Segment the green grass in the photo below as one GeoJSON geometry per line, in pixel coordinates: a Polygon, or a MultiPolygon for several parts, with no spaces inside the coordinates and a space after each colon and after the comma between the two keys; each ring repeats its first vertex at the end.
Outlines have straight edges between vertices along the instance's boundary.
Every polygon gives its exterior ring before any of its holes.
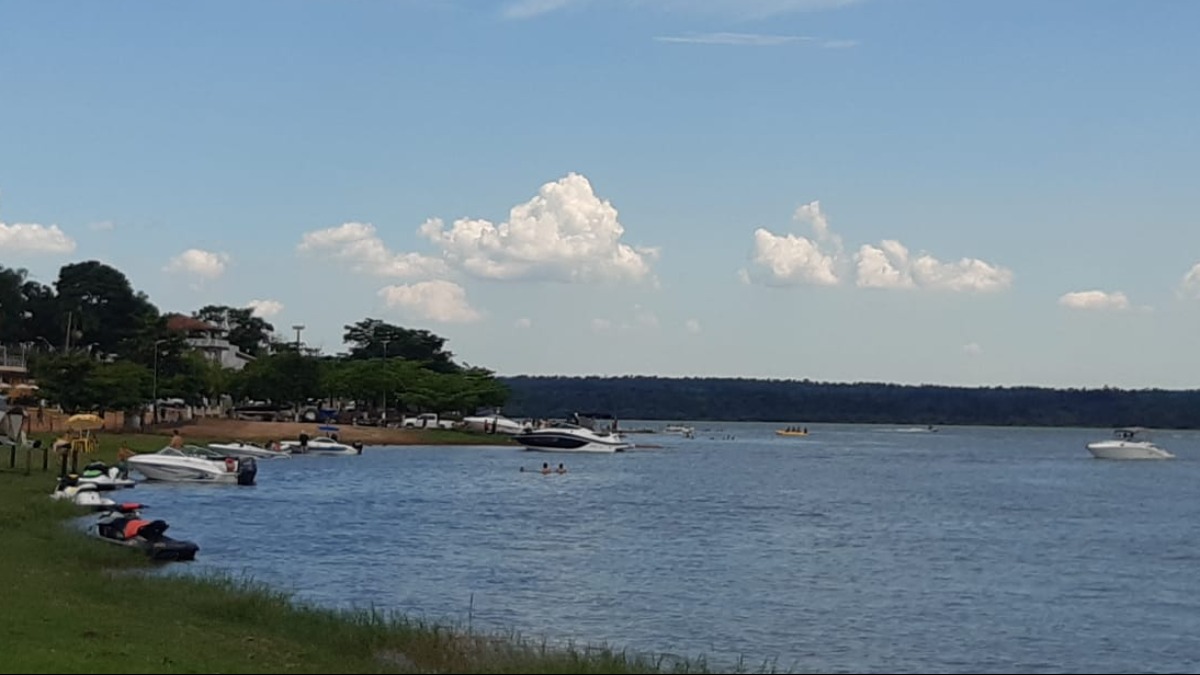
{"type": "MultiPolygon", "coordinates": [[[[42,472],[38,450],[33,471],[25,476],[22,457],[16,470],[9,469],[6,452],[0,470],[0,608],[0,671],[9,672],[172,673],[228,672],[251,673],[379,673],[393,672],[462,673],[620,673],[707,672],[703,662],[650,658],[607,649],[573,647],[555,648],[514,637],[481,635],[374,611],[345,612],[300,605],[286,595],[247,580],[226,577],[138,574],[153,565],[141,553],[91,539],[66,521],[82,513],[73,506],[47,498],[56,471],[42,472]]],[[[122,440],[137,452],[162,448],[162,437],[103,435],[97,459],[112,460],[122,440]]]]}

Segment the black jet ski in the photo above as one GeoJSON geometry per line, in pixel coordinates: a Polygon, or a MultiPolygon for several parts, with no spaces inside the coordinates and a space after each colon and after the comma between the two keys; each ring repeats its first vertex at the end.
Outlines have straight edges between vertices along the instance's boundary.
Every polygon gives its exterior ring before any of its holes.
{"type": "Polygon", "coordinates": [[[151,559],[159,561],[190,561],[194,559],[199,547],[194,542],[174,539],[164,534],[169,525],[161,519],[153,520],[144,519],[140,512],[144,505],[137,503],[126,503],[118,505],[102,515],[98,521],[89,529],[92,534],[106,541],[139,549],[145,552],[151,559]]]}

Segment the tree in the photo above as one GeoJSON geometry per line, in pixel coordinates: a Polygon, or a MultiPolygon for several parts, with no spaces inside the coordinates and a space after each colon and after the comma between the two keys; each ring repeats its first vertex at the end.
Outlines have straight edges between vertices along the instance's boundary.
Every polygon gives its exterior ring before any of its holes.
{"type": "Polygon", "coordinates": [[[236,308],[220,305],[208,305],[194,313],[194,317],[214,325],[223,326],[227,321],[229,331],[227,339],[245,353],[255,356],[263,354],[271,342],[274,330],[274,326],[262,318],[253,315],[253,308],[236,308]]]}
{"type": "Polygon", "coordinates": [[[429,369],[445,373],[456,372],[461,369],[453,360],[453,354],[444,349],[446,340],[429,331],[408,329],[371,318],[367,318],[354,324],[345,326],[344,342],[352,345],[349,355],[350,359],[385,358],[401,358],[423,364],[429,369]]]}
{"type": "Polygon", "coordinates": [[[296,352],[283,352],[259,358],[247,365],[237,376],[236,385],[239,394],[255,399],[268,400],[278,403],[303,403],[310,399],[320,398],[322,394],[322,365],[319,359],[308,357],[296,352]]]}
{"type": "Polygon", "coordinates": [[[159,313],[143,293],[136,293],[125,275],[114,268],[94,260],[66,265],[61,268],[56,286],[59,308],[66,316],[73,344],[94,346],[95,353],[125,356],[128,341],[136,334],[149,316],[155,316],[159,313]]]}
{"type": "Polygon", "coordinates": [[[26,280],[27,271],[23,269],[11,269],[0,266],[0,344],[14,344],[24,340],[26,327],[24,313],[26,309],[23,293],[23,287],[26,280]]]}
{"type": "Polygon", "coordinates": [[[33,373],[39,384],[41,394],[49,400],[59,403],[66,412],[120,410],[126,411],[139,409],[150,397],[152,374],[144,366],[128,361],[102,363],[81,352],[43,354],[33,360],[33,373]]]}

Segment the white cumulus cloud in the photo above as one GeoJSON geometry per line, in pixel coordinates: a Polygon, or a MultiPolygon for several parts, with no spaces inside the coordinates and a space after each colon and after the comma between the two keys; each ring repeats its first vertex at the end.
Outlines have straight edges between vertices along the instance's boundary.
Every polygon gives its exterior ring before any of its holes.
{"type": "Polygon", "coordinates": [[[264,299],[254,299],[247,303],[247,307],[251,309],[253,315],[263,318],[268,318],[279,314],[284,310],[284,305],[280,302],[276,300],[264,299]]]}
{"type": "Polygon", "coordinates": [[[163,269],[166,272],[187,274],[204,279],[216,279],[223,274],[230,259],[228,254],[221,252],[212,252],[194,248],[187,250],[171,259],[163,269]]]}
{"type": "Polygon", "coordinates": [[[1195,298],[1200,298],[1200,263],[1196,263],[1184,276],[1179,287],[1179,292],[1185,296],[1195,298]]]}
{"type": "Polygon", "coordinates": [[[1073,309],[1092,310],[1126,310],[1130,308],[1130,302],[1125,293],[1119,291],[1110,293],[1098,290],[1070,292],[1061,296],[1058,301],[1060,305],[1073,309]]]}
{"type": "Polygon", "coordinates": [[[447,261],[480,278],[502,280],[529,279],[569,282],[653,281],[651,262],[659,256],[657,249],[632,246],[621,241],[625,231],[613,206],[597,197],[589,181],[582,175],[571,173],[560,180],[544,184],[532,200],[511,208],[508,221],[497,225],[482,219],[459,219],[448,229],[441,219],[431,219],[421,226],[421,232],[444,251],[447,261]]]}
{"type": "Polygon", "coordinates": [[[445,275],[449,270],[444,260],[415,253],[397,253],[390,250],[382,240],[371,223],[347,222],[341,225],[304,234],[297,248],[299,252],[318,256],[324,255],[348,264],[356,271],[383,277],[412,278],[431,277],[445,275]]]}
{"type": "MultiPolygon", "coordinates": [[[[818,201],[814,201],[797,209],[793,220],[809,223],[815,235],[811,238],[793,234],[779,235],[762,228],[755,230],[752,271],[742,270],[739,275],[743,282],[757,282],[774,286],[809,284],[830,286],[840,284],[852,260],[845,254],[841,237],[832,231],[818,201]]],[[[857,287],[864,288],[908,289],[915,288],[964,292],[989,292],[1007,289],[1012,285],[1013,273],[1009,269],[974,258],[963,258],[954,262],[944,262],[925,252],[914,258],[900,241],[889,239],[881,242],[879,246],[864,244],[853,257],[857,287]]]]}
{"type": "Polygon", "coordinates": [[[921,288],[965,292],[989,292],[1007,289],[1011,286],[1013,275],[1011,270],[972,258],[964,258],[956,262],[943,262],[926,253],[912,259],[907,248],[896,240],[884,240],[879,247],[863,245],[856,256],[858,267],[857,286],[867,288],[921,288]]]}
{"type": "Polygon", "coordinates": [[[75,241],[67,235],[56,225],[44,226],[40,224],[19,223],[7,224],[0,222],[0,253],[72,253],[76,247],[75,241]]]}
{"type": "Polygon", "coordinates": [[[516,320],[514,324],[517,328],[523,329],[527,329],[531,327],[532,323],[531,319],[525,317],[521,317],[516,320]]]}
{"type": "Polygon", "coordinates": [[[482,315],[469,304],[464,287],[453,282],[442,280],[433,280],[404,285],[390,285],[379,290],[378,295],[384,300],[388,307],[406,310],[421,318],[444,323],[464,323],[478,321],[482,315]]]}
{"type": "Polygon", "coordinates": [[[702,329],[700,321],[694,318],[690,318],[685,321],[685,329],[690,333],[695,334],[700,333],[702,329]]]}
{"type": "Polygon", "coordinates": [[[602,318],[592,318],[591,325],[594,332],[604,332],[610,330],[612,325],[610,320],[602,318]]]}
{"type": "Polygon", "coordinates": [[[798,207],[793,217],[795,221],[809,224],[815,234],[813,238],[791,234],[778,235],[759,227],[754,234],[754,253],[752,258],[753,272],[742,270],[739,275],[743,281],[757,280],[767,285],[780,286],[810,284],[831,286],[840,283],[839,261],[843,254],[841,239],[830,230],[827,219],[821,210],[819,200],[798,207]]]}
{"type": "Polygon", "coordinates": [[[983,351],[982,347],[976,342],[972,342],[967,344],[962,347],[962,351],[967,354],[972,355],[980,355],[983,351]]]}

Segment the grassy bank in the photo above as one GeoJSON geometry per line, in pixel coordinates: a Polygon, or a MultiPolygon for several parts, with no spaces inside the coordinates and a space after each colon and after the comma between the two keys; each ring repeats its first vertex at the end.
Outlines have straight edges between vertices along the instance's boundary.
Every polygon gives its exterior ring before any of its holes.
{"type": "MultiPolygon", "coordinates": [[[[297,606],[285,595],[234,579],[151,576],[131,573],[151,566],[138,552],[96,541],[66,524],[81,513],[72,506],[47,498],[56,471],[41,472],[39,450],[30,476],[23,473],[23,460],[12,471],[5,456],[0,478],[0,568],[5,578],[0,625],[3,672],[182,673],[211,672],[381,673],[385,672],[574,673],[704,672],[702,664],[655,661],[602,650],[555,650],[516,640],[477,636],[371,612],[351,613],[297,606]]],[[[162,446],[162,437],[105,435],[97,458],[111,461],[122,441],[136,451],[154,451],[162,446]]]]}

